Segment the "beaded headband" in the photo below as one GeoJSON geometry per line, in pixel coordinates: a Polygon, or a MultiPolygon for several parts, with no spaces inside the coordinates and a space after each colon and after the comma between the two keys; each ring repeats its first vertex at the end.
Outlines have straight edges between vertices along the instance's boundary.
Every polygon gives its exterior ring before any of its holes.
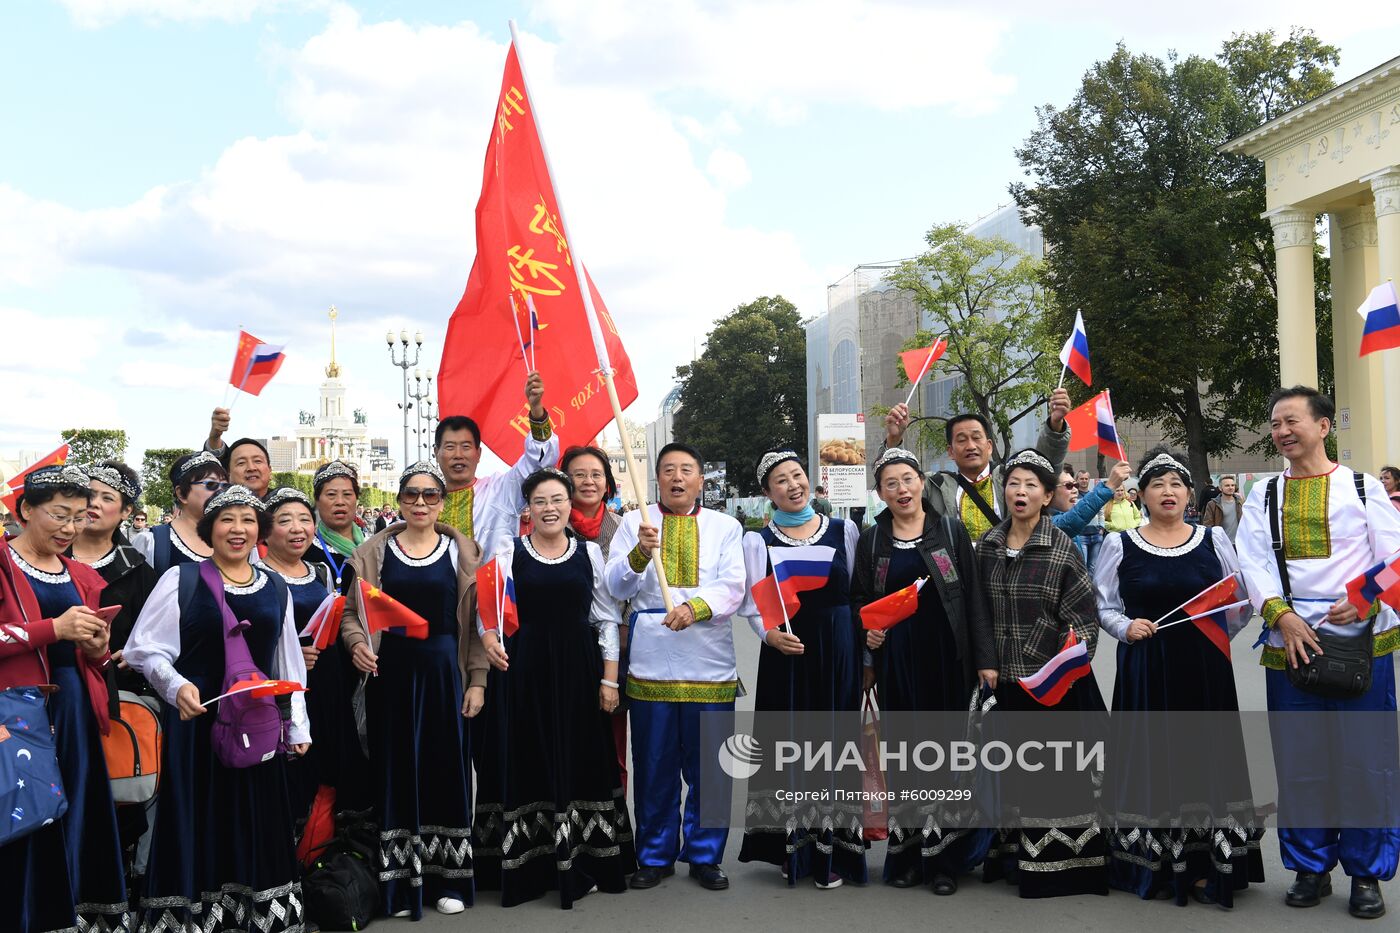
{"type": "Polygon", "coordinates": [[[1162,453],[1147,462],[1139,472],[1138,481],[1140,486],[1145,486],[1149,480],[1164,472],[1174,471],[1179,473],[1183,478],[1188,486],[1192,485],[1191,473],[1187,467],[1174,457],[1166,453],[1162,453]]]}
{"type": "Polygon", "coordinates": [[[759,485],[763,486],[768,474],[780,464],[789,461],[797,461],[801,466],[801,459],[795,451],[788,449],[770,451],[764,454],[757,465],[756,475],[759,485]]]}
{"type": "Polygon", "coordinates": [[[139,498],[141,491],[141,487],[133,483],[117,470],[113,468],[100,465],[86,467],[89,477],[111,487],[133,502],[139,498]]]}
{"type": "Polygon", "coordinates": [[[223,465],[219,458],[207,451],[202,451],[190,457],[181,467],[175,476],[176,485],[181,484],[185,477],[201,467],[210,466],[217,466],[223,469],[223,465]]]}
{"type": "Polygon", "coordinates": [[[206,515],[210,514],[223,508],[234,506],[250,506],[260,513],[266,510],[265,503],[246,487],[241,485],[233,485],[214,496],[206,503],[205,510],[206,515]]]}
{"type": "Polygon", "coordinates": [[[46,467],[33,471],[25,477],[24,484],[25,491],[47,487],[67,486],[88,487],[90,475],[78,466],[65,464],[46,467]]]}
{"type": "Polygon", "coordinates": [[[403,471],[400,478],[401,487],[413,475],[429,475],[433,477],[445,488],[446,484],[444,475],[436,462],[431,460],[420,460],[403,471]]]}
{"type": "Polygon", "coordinates": [[[1004,473],[1008,473],[1012,469],[1019,466],[1034,466],[1042,469],[1052,474],[1056,472],[1046,457],[1033,450],[1027,450],[1019,453],[1007,461],[1003,466],[1004,473]]]}
{"type": "Polygon", "coordinates": [[[310,498],[294,487],[286,486],[277,489],[270,493],[265,501],[265,507],[269,513],[290,502],[296,502],[304,505],[314,513],[314,507],[310,498]]]}
{"type": "Polygon", "coordinates": [[[886,450],[875,463],[873,470],[877,483],[881,471],[888,466],[902,463],[913,467],[916,471],[920,470],[921,466],[916,456],[909,450],[898,447],[894,447],[886,450]]]}
{"type": "Polygon", "coordinates": [[[317,488],[332,479],[338,477],[347,477],[358,486],[358,470],[352,465],[340,460],[335,460],[328,463],[316,472],[313,478],[313,486],[317,488]]]}

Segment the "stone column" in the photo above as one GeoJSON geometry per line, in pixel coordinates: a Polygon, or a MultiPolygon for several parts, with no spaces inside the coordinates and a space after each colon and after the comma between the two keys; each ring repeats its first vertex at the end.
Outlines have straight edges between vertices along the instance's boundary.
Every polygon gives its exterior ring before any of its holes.
{"type": "MultiPolygon", "coordinates": [[[[1400,166],[1392,166],[1359,179],[1370,184],[1373,194],[1377,228],[1378,275],[1367,289],[1387,279],[1400,280],[1400,166]]],[[[1392,349],[1371,355],[1379,369],[1379,390],[1371,416],[1383,430],[1382,442],[1375,452],[1372,463],[1363,467],[1372,474],[1385,464],[1400,464],[1400,349],[1392,349]]]]}
{"type": "Polygon", "coordinates": [[[1281,385],[1287,386],[1298,384],[1313,386],[1317,384],[1316,320],[1315,314],[1313,253],[1316,214],[1286,204],[1265,213],[1273,228],[1277,270],[1279,317],[1278,331],[1281,385]]]}
{"type": "Polygon", "coordinates": [[[1331,268],[1334,366],[1336,381],[1335,399],[1338,411],[1337,439],[1340,462],[1354,468],[1367,470],[1383,444],[1383,426],[1375,415],[1381,398],[1380,368],[1374,356],[1357,359],[1363,323],[1356,310],[1378,278],[1376,216],[1370,204],[1361,207],[1337,208],[1329,214],[1331,268]]]}

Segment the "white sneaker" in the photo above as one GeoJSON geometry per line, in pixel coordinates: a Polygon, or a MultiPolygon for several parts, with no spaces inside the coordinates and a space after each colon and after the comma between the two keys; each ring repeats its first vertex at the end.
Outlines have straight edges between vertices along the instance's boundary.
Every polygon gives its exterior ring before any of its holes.
{"type": "Polygon", "coordinates": [[[465,904],[461,899],[450,897],[443,897],[438,900],[436,904],[436,908],[439,913],[447,915],[457,914],[465,911],[465,904]]]}
{"type": "Polygon", "coordinates": [[[400,918],[407,918],[411,916],[412,912],[410,909],[404,909],[391,914],[391,918],[399,919],[400,918]]]}

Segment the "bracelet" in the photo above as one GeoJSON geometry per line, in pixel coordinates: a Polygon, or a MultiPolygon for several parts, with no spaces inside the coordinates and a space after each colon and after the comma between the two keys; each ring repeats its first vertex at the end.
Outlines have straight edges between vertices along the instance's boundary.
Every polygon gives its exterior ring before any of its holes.
{"type": "Polygon", "coordinates": [[[600,679],[600,685],[608,687],[615,689],[619,689],[619,685],[617,682],[606,679],[600,679]]]}

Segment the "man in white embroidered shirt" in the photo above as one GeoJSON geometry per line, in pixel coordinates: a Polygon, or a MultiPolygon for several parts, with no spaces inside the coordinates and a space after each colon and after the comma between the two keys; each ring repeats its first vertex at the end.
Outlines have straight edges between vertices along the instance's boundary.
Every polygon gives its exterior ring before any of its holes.
{"type": "MultiPolygon", "coordinates": [[[[733,710],[738,681],[731,620],[743,601],[745,585],[741,525],[723,513],[699,507],[703,477],[701,453],[684,444],[669,444],[661,449],[656,463],[661,525],[641,524],[639,510],[626,514],[613,539],[606,574],[608,588],[615,600],[631,600],[630,664],[626,686],[633,734],[633,768],[638,870],[630,881],[633,888],[651,888],[673,873],[676,858],[689,863],[691,876],[710,891],[728,888],[728,880],[720,867],[729,829],[700,826],[701,713],[733,710]],[[652,556],[659,550],[675,609],[666,612],[652,556]],[[682,776],[687,786],[682,839],[680,813],[682,776]]],[[[715,800],[705,804],[714,813],[715,800]]]]}
{"type": "Polygon", "coordinates": [[[1379,884],[1394,877],[1400,852],[1400,836],[1393,804],[1398,758],[1393,714],[1396,708],[1395,667],[1391,654],[1400,646],[1400,632],[1394,612],[1376,602],[1364,619],[1347,597],[1347,583],[1400,548],[1400,515],[1389,504],[1378,480],[1330,461],[1324,443],[1333,426],[1333,401],[1310,387],[1296,386],[1275,391],[1268,402],[1272,440],[1289,464],[1283,476],[1254,484],[1245,505],[1235,544],[1251,600],[1264,620],[1263,649],[1268,709],[1272,712],[1307,712],[1313,715],[1270,718],[1282,824],[1278,831],[1284,866],[1297,874],[1285,897],[1289,907],[1313,907],[1331,892],[1330,872],[1339,863],[1352,880],[1349,909],[1354,917],[1373,920],[1386,912],[1379,884]],[[1349,698],[1324,695],[1291,681],[1288,673],[1306,664],[1323,639],[1335,639],[1335,652],[1371,645],[1370,689],[1349,698]],[[1378,828],[1358,828],[1354,822],[1311,823],[1298,816],[1304,827],[1319,825],[1335,828],[1300,828],[1289,814],[1329,800],[1348,801],[1376,818],[1378,828]],[[1390,721],[1380,729],[1368,725],[1376,718],[1390,721]],[[1366,712],[1390,713],[1389,717],[1365,717],[1366,712]]]}

